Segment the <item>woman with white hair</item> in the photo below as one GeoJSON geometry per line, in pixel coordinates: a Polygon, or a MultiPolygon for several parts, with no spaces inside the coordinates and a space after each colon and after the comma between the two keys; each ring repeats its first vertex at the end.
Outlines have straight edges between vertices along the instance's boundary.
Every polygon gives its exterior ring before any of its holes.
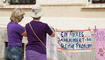
{"type": "Polygon", "coordinates": [[[22,40],[23,36],[26,36],[27,35],[24,28],[20,25],[18,23],[23,19],[24,15],[25,14],[21,8],[18,8],[14,9],[14,10],[11,15],[10,20],[12,20],[8,23],[7,28],[8,42],[8,46],[6,50],[6,60],[22,60],[22,47],[21,49],[22,45],[22,40]]]}
{"type": "Polygon", "coordinates": [[[31,18],[32,16],[33,20],[27,24],[26,25],[25,27],[26,29],[28,40],[28,42],[26,48],[26,60],[47,60],[46,51],[46,35],[47,33],[52,37],[56,36],[55,35],[54,31],[48,26],[48,24],[41,22],[40,19],[42,15],[42,10],[40,6],[39,5],[35,5],[32,9],[31,18]]]}

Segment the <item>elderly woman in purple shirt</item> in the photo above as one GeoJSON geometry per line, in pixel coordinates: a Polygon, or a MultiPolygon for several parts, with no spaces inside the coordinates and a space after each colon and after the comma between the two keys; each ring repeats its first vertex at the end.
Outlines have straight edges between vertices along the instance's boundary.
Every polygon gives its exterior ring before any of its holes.
{"type": "Polygon", "coordinates": [[[46,35],[47,33],[52,37],[56,36],[55,35],[54,31],[48,26],[48,24],[41,22],[40,19],[42,15],[42,10],[40,6],[39,5],[35,5],[32,9],[32,13],[31,16],[33,19],[30,23],[26,24],[25,28],[26,28],[27,35],[28,39],[28,42],[26,48],[26,60],[47,60],[46,51],[46,35]]]}
{"type": "Polygon", "coordinates": [[[24,28],[20,25],[18,24],[23,18],[24,14],[25,14],[21,8],[16,8],[18,9],[14,9],[11,15],[10,20],[12,20],[8,23],[7,28],[8,42],[8,46],[6,50],[6,60],[22,60],[22,49],[21,48],[22,44],[22,40],[23,36],[26,36],[27,35],[24,28]]]}

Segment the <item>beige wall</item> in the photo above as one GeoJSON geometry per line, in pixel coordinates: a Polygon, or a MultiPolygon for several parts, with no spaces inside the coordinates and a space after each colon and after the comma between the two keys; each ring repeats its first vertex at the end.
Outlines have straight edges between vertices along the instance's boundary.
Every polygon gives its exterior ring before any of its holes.
{"type": "MultiPolygon", "coordinates": [[[[94,28],[94,27],[96,24],[98,28],[104,28],[105,24],[104,25],[105,19],[105,8],[96,8],[98,9],[94,8],[82,8],[86,5],[41,5],[43,9],[44,14],[43,17],[42,21],[46,22],[47,23],[56,28],[65,29],[87,29],[89,27],[94,28]],[[84,19],[81,19],[82,18],[84,19]]],[[[0,8],[0,25],[6,26],[9,21],[10,21],[9,18],[11,13],[13,9],[14,8],[0,8]]],[[[24,8],[24,10],[26,13],[26,14],[24,19],[21,23],[24,27],[26,23],[30,21],[28,20],[33,20],[29,18],[31,17],[30,16],[29,14],[31,10],[31,8],[24,8]]]]}
{"type": "Polygon", "coordinates": [[[45,16],[48,17],[75,17],[88,18],[105,18],[105,9],[104,8],[102,9],[97,8],[99,9],[93,9],[87,8],[89,9],[83,9],[83,6],[47,6],[43,7],[43,8],[45,12],[45,16]]]}
{"type": "MultiPolygon", "coordinates": [[[[87,18],[105,18],[105,8],[96,8],[98,9],[92,8],[94,9],[88,8],[82,8],[85,6],[81,5],[77,5],[79,6],[76,5],[74,6],[70,5],[66,5],[62,6],[63,5],[59,6],[61,5],[56,6],[58,5],[55,6],[51,5],[53,6],[49,6],[45,5],[45,6],[42,5],[43,10],[44,14],[44,17],[74,17],[87,18]]],[[[4,17],[9,16],[10,16],[10,14],[13,9],[14,8],[0,8],[0,17],[4,16],[2,17],[6,16],[4,17]]],[[[31,8],[24,8],[25,12],[26,12],[26,16],[30,16],[27,14],[30,12],[31,8]]]]}

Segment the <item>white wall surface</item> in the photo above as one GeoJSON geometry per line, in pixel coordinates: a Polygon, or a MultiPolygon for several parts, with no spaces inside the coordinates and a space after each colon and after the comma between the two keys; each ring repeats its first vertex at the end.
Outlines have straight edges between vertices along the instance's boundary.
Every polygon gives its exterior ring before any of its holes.
{"type": "MultiPolygon", "coordinates": [[[[72,30],[79,29],[88,29],[89,26],[92,30],[93,28],[94,30],[95,24],[97,28],[105,28],[105,18],[74,18],[70,17],[72,18],[64,17],[44,17],[40,20],[42,21],[49,24],[51,26],[52,26],[57,29],[67,30],[71,29],[69,30],[74,29],[72,30]]],[[[0,17],[0,27],[6,27],[6,26],[10,20],[9,21],[9,17],[0,17]]],[[[26,26],[24,25],[32,20],[32,18],[30,17],[26,17],[19,23],[23,26],[26,26]]]]}
{"type": "Polygon", "coordinates": [[[88,0],[37,0],[37,2],[39,2],[41,4],[50,4],[48,5],[57,4],[73,4],[77,3],[75,4],[80,3],[87,3],[88,0]]]}

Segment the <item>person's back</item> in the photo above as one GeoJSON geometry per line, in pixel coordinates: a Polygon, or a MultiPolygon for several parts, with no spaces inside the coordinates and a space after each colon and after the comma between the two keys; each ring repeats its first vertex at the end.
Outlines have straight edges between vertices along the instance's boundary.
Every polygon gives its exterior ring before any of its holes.
{"type": "MultiPolygon", "coordinates": [[[[46,50],[45,46],[42,45],[42,44],[37,38],[32,31],[28,23],[26,26],[27,35],[29,43],[27,45],[27,49],[31,50],[29,49],[36,50],[38,52],[43,53],[41,54],[46,54],[46,50]]],[[[36,21],[32,21],[30,22],[34,30],[34,31],[37,35],[42,41],[46,46],[46,34],[48,33],[50,36],[52,33],[53,32],[47,29],[50,29],[46,23],[44,23],[36,21]]]]}
{"type": "Polygon", "coordinates": [[[23,27],[18,24],[14,22],[9,22],[7,26],[8,38],[8,45],[11,46],[22,46],[21,42],[22,44],[22,39],[24,37],[20,34],[24,32],[24,31],[23,27]]]}

